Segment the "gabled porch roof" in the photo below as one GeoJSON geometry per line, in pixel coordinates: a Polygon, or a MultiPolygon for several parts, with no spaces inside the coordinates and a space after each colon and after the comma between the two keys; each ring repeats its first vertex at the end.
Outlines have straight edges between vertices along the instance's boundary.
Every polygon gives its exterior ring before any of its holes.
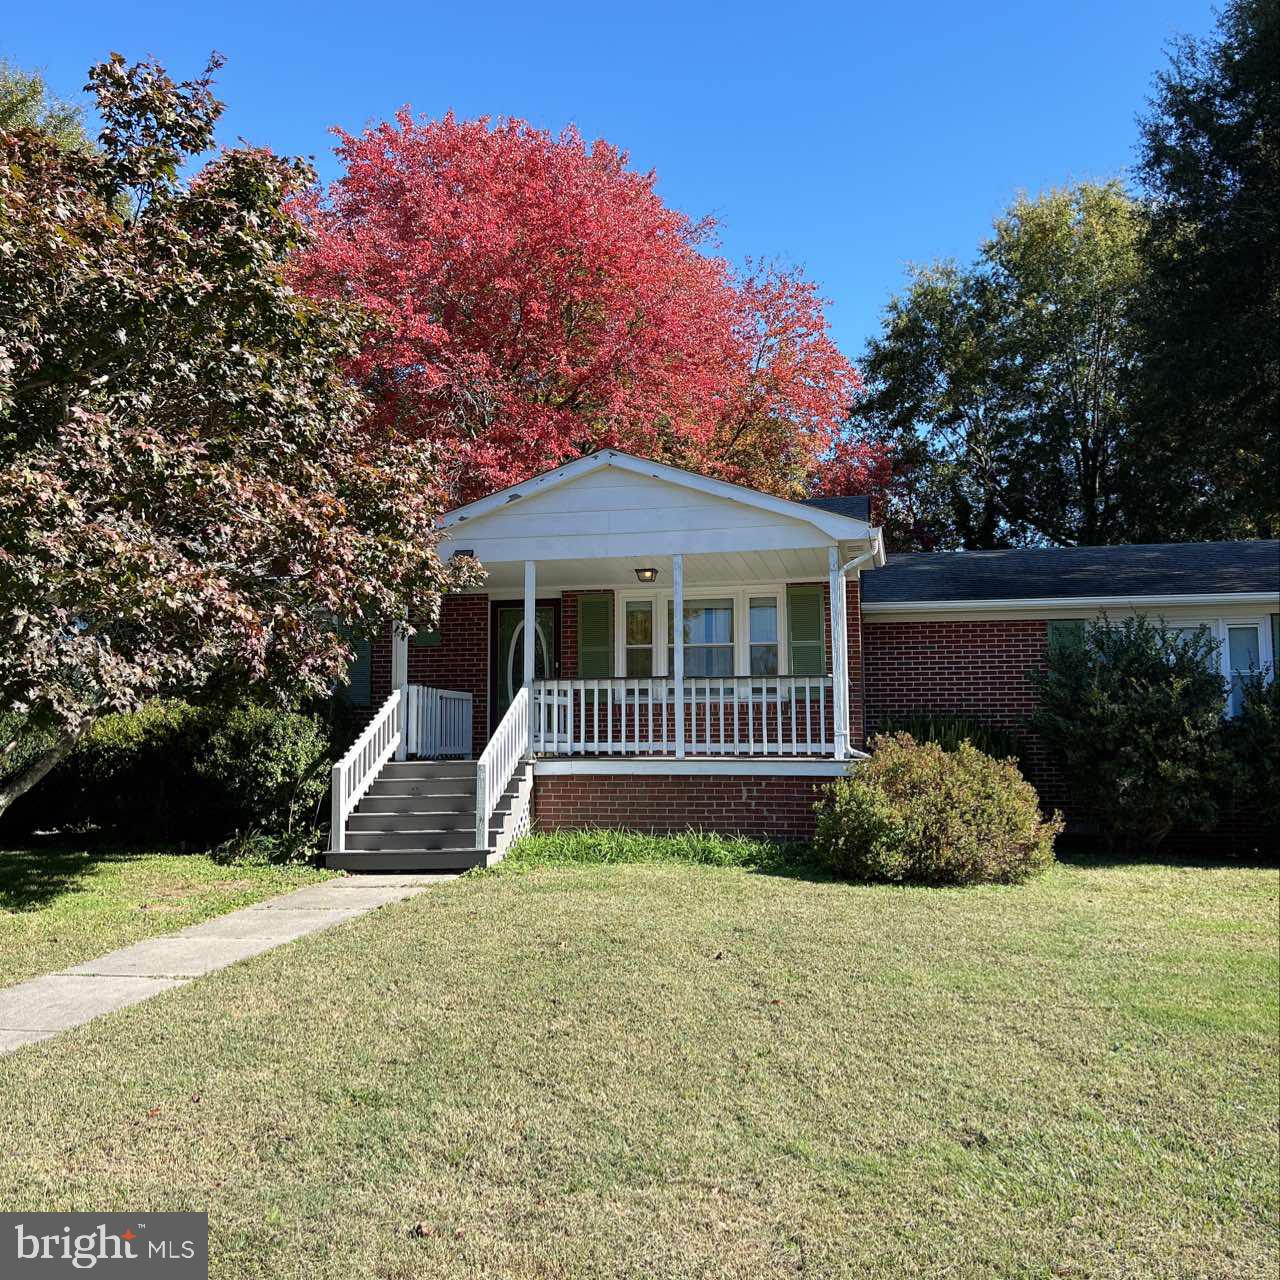
{"type": "Polygon", "coordinates": [[[577,460],[452,511],[444,517],[443,556],[468,551],[489,568],[489,590],[516,586],[516,565],[534,559],[544,566],[543,583],[582,588],[633,579],[633,569],[672,555],[684,554],[691,581],[720,582],[747,579],[809,577],[825,572],[829,547],[851,555],[872,551],[871,565],[885,562],[881,531],[864,520],[607,449],[577,460]]]}

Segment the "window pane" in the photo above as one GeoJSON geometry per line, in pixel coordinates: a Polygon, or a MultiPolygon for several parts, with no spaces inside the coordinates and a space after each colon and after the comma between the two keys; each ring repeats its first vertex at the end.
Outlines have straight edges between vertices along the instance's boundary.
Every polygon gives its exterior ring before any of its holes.
{"type": "Polygon", "coordinates": [[[1228,655],[1232,679],[1230,702],[1231,715],[1237,715],[1241,712],[1243,700],[1242,680],[1261,666],[1258,627],[1252,626],[1228,626],[1228,655]]]}
{"type": "Polygon", "coordinates": [[[1260,668],[1260,652],[1258,631],[1257,627],[1251,625],[1246,627],[1234,626],[1228,628],[1229,659],[1233,673],[1246,673],[1260,668]]]}
{"type": "Polygon", "coordinates": [[[685,674],[690,677],[725,676],[733,674],[733,650],[731,646],[708,646],[698,645],[687,648],[685,652],[685,674]]]}
{"type": "Polygon", "coordinates": [[[626,651],[626,675],[630,677],[647,677],[653,675],[653,656],[651,648],[641,647],[629,647],[626,651]]]}
{"type": "Polygon", "coordinates": [[[733,602],[726,600],[686,602],[684,608],[684,644],[722,644],[731,643],[733,638],[733,602]]]}
{"type": "Polygon", "coordinates": [[[648,645],[652,643],[652,603],[647,601],[640,602],[628,602],[626,606],[626,644],[631,645],[648,645]]]}
{"type": "Polygon", "coordinates": [[[778,638],[777,619],[777,600],[771,596],[763,598],[751,598],[749,602],[750,632],[749,636],[751,643],[763,643],[776,644],[778,638]]]}
{"type": "Polygon", "coordinates": [[[752,675],[773,676],[778,674],[778,649],[776,644],[752,644],[750,651],[750,669],[752,675]]]}

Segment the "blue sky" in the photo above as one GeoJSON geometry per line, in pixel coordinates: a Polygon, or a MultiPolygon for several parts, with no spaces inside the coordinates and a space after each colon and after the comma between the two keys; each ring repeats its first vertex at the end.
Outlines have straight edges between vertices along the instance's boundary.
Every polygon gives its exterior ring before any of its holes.
{"type": "Polygon", "coordinates": [[[182,78],[197,71],[214,47],[229,58],[219,80],[225,143],[240,138],[315,157],[323,177],[335,174],[327,126],[359,127],[409,103],[422,114],[517,115],[554,131],[573,121],[587,138],[604,137],[629,151],[635,168],[656,170],[664,199],[695,217],[710,213],[722,220],[722,249],[729,257],[777,257],[800,265],[822,286],[838,341],[856,357],[908,262],[971,255],[993,218],[1017,191],[1120,174],[1134,160],[1135,124],[1168,39],[1178,30],[1204,35],[1214,24],[1209,0],[968,0],[900,0],[888,3],[558,4],[432,4],[136,3],[10,2],[0,29],[0,57],[45,70],[52,87],[66,97],[78,92],[89,64],[114,49],[132,59],[152,54],[182,78]]]}

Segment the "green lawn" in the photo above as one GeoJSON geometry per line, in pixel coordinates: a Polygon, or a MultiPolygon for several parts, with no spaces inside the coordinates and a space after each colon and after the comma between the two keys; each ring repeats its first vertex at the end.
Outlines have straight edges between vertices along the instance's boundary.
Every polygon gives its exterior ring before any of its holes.
{"type": "Polygon", "coordinates": [[[73,965],[139,940],[169,932],[325,877],[326,873],[303,867],[222,866],[203,855],[98,850],[62,840],[34,848],[0,850],[0,986],[73,965]]]}
{"type": "Polygon", "coordinates": [[[214,1276],[231,1278],[690,1277],[1267,1277],[1277,1275],[1277,872],[1253,868],[1097,864],[1062,865],[1029,886],[953,891],[856,887],[727,867],[678,865],[530,865],[523,874],[476,874],[246,962],[120,1014],[0,1060],[8,1140],[0,1146],[0,1205],[30,1209],[209,1209],[214,1276]]]}

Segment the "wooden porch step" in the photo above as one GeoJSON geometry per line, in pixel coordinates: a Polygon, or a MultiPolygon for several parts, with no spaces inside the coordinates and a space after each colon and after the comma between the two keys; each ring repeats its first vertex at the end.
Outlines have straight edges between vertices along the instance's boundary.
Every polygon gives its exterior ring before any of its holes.
{"type": "MultiPolygon", "coordinates": [[[[473,793],[462,796],[416,795],[389,795],[367,796],[361,800],[352,816],[380,816],[397,819],[402,825],[414,816],[466,815],[473,819],[475,812],[475,801],[473,793]]],[[[512,798],[504,795],[495,806],[495,812],[502,813],[511,807],[512,798]]]]}
{"type": "Polygon", "coordinates": [[[383,768],[379,779],[407,780],[475,779],[476,761],[389,761],[383,768]]]}
{"type": "Polygon", "coordinates": [[[355,832],[408,830],[474,830],[475,820],[474,807],[470,806],[462,809],[428,810],[417,808],[408,811],[375,809],[367,811],[360,809],[348,819],[348,831],[355,832]]]}
{"type": "Polygon", "coordinates": [[[459,829],[408,829],[363,831],[347,830],[346,847],[353,851],[443,850],[452,851],[474,847],[474,830],[459,829]]]}
{"type": "Polygon", "coordinates": [[[346,851],[336,854],[331,852],[326,857],[326,866],[353,871],[381,872],[392,871],[461,871],[486,865],[488,852],[476,849],[442,850],[346,851]]]}
{"type": "Polygon", "coordinates": [[[361,802],[366,798],[395,796],[448,799],[447,803],[464,802],[474,804],[475,788],[475,779],[449,778],[436,780],[424,779],[380,779],[372,783],[361,802]]]}

